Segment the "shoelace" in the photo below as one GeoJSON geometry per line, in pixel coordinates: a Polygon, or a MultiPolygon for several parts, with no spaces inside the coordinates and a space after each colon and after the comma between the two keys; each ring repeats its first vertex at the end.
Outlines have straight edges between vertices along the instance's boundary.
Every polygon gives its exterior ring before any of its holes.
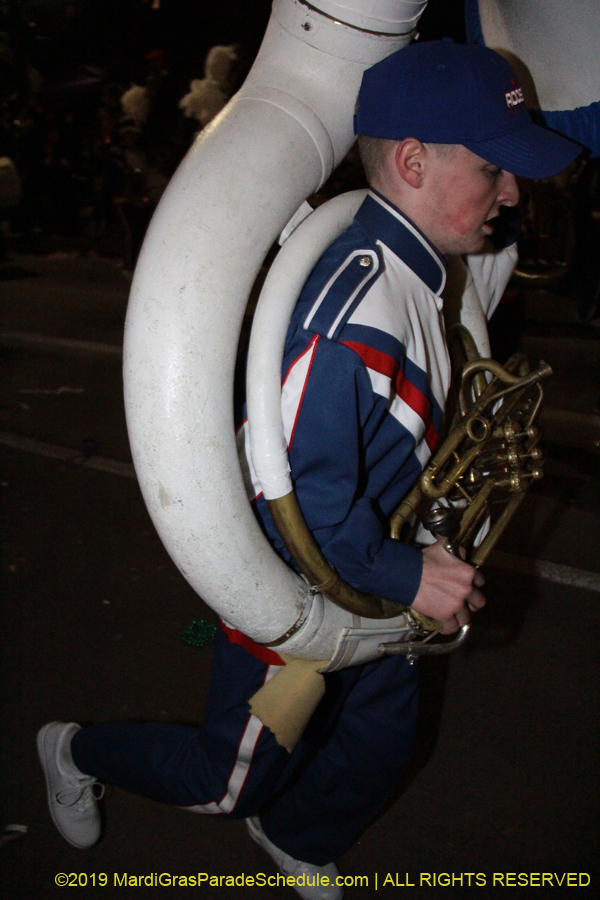
{"type": "Polygon", "coordinates": [[[67,807],[80,806],[82,811],[89,809],[96,802],[104,797],[105,786],[94,780],[80,785],[80,786],[59,791],[56,795],[56,801],[59,805],[67,807]],[[72,800],[68,801],[71,796],[72,800]]]}

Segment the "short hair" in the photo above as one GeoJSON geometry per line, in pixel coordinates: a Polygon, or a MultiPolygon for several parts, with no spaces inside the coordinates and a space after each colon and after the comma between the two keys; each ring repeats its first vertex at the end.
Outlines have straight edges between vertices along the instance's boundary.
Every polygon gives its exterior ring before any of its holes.
{"type": "MultiPolygon", "coordinates": [[[[401,142],[393,139],[379,138],[363,135],[358,135],[358,147],[361,160],[368,181],[370,182],[378,176],[390,151],[391,147],[401,142]]],[[[454,144],[426,143],[426,146],[431,148],[440,156],[447,158],[453,156],[458,145],[454,144]]]]}
{"type": "Polygon", "coordinates": [[[383,138],[377,138],[365,135],[358,135],[358,147],[361,160],[368,181],[371,182],[379,173],[390,150],[391,146],[398,143],[397,141],[383,138]]]}
{"type": "Polygon", "coordinates": [[[449,144],[424,142],[426,147],[432,148],[437,155],[446,158],[450,158],[455,155],[457,148],[461,145],[454,143],[449,144]]]}

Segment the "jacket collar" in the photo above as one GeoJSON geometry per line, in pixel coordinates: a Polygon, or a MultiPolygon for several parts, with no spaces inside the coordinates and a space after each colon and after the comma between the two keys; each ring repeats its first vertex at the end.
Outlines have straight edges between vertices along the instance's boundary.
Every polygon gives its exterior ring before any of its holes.
{"type": "Polygon", "coordinates": [[[441,295],[445,286],[447,264],[445,259],[415,224],[388,200],[371,187],[356,216],[355,220],[377,241],[383,244],[416,274],[438,298],[438,308],[442,306],[441,295]]]}

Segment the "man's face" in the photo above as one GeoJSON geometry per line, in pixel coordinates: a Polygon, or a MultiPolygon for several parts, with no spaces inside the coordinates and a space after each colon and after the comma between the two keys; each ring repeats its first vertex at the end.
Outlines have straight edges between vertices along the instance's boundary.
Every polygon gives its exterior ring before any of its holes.
{"type": "Polygon", "coordinates": [[[515,206],[519,199],[519,191],[515,176],[486,161],[461,145],[457,145],[452,152],[440,152],[428,144],[428,149],[432,155],[429,164],[430,178],[427,202],[429,207],[430,225],[428,236],[442,253],[454,255],[479,252],[485,249],[487,239],[494,231],[493,219],[498,216],[501,206],[515,206]]]}

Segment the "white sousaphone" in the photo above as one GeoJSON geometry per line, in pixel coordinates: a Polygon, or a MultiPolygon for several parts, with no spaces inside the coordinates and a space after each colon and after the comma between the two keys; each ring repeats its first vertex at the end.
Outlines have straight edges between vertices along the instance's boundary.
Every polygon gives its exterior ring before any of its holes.
{"type": "MultiPolygon", "coordinates": [[[[135,467],[148,510],[167,550],[191,586],[223,619],[255,640],[291,657],[330,661],[329,670],[377,658],[379,644],[404,641],[414,630],[405,613],[389,618],[372,618],[344,609],[313,588],[279,559],[259,528],[247,499],[235,443],[232,400],[235,359],[246,300],[267,251],[306,198],[318,189],[351,147],[353,109],[363,70],[411,41],[426,0],[274,0],[272,16],[259,54],[243,87],[194,144],[170,183],[149,228],[134,277],[126,323],[124,354],[125,397],[128,426],[135,467]]],[[[362,192],[353,192],[324,205],[306,219],[285,243],[269,275],[256,314],[249,360],[248,401],[252,460],[267,499],[279,499],[292,491],[280,410],[280,371],[286,329],[299,289],[324,249],[349,225],[361,201],[362,192]]],[[[470,330],[483,357],[489,355],[485,316],[471,279],[462,294],[460,317],[470,330]]]]}
{"type": "MultiPolygon", "coordinates": [[[[384,622],[360,618],[326,600],[278,558],[262,534],[247,500],[235,444],[232,396],[236,349],[247,298],[267,251],[305,199],[320,187],[351,146],[353,109],[363,70],[409,42],[427,0],[317,0],[316,4],[290,0],[275,0],[272,15],[260,52],[243,87],[194,144],[171,181],[149,228],[134,277],[126,324],[124,354],[125,399],[129,433],[136,470],[148,510],[166,548],[189,583],[220,616],[253,639],[296,657],[331,660],[348,630],[373,631],[372,647],[360,656],[375,658],[379,641],[399,639],[409,631],[403,614],[384,622]]],[[[334,215],[333,237],[350,223],[357,199],[334,215]]],[[[355,654],[337,652],[344,665],[355,654]]]]}

